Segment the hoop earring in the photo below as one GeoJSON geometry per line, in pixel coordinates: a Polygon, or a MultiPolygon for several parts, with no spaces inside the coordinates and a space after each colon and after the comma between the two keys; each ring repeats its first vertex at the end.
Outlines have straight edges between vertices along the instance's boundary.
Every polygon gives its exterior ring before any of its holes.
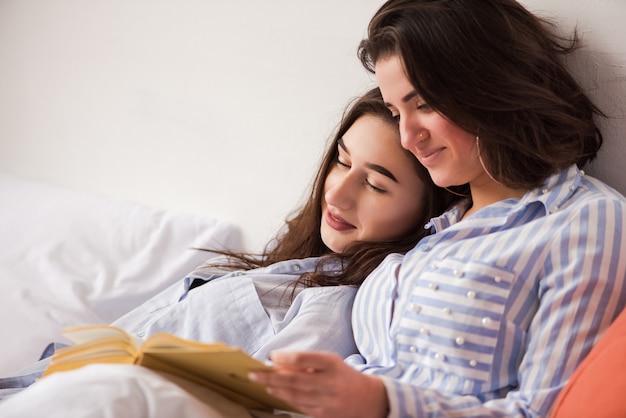
{"type": "Polygon", "coordinates": [[[478,153],[478,158],[481,165],[486,174],[495,182],[499,184],[500,184],[490,173],[487,169],[481,156],[481,153],[479,141],[479,135],[477,134],[475,138],[476,145],[478,153]]]}

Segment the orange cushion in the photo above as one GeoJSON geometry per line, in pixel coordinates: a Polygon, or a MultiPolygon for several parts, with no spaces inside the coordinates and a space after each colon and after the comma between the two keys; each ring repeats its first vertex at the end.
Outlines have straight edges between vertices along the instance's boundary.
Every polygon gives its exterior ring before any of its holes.
{"type": "Polygon", "coordinates": [[[557,399],[551,418],[580,418],[584,417],[603,418],[621,418],[626,417],[626,309],[620,315],[609,328],[576,370],[557,399]]]}

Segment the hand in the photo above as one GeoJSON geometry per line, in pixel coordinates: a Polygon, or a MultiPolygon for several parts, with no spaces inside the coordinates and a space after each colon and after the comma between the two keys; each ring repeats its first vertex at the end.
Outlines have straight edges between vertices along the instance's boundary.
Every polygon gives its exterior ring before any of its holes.
{"type": "Polygon", "coordinates": [[[352,418],[383,417],[387,416],[388,404],[384,384],[379,378],[362,374],[346,365],[340,357],[334,354],[317,352],[273,352],[271,358],[274,364],[274,370],[270,372],[256,372],[249,374],[251,380],[267,385],[268,393],[287,402],[305,414],[318,418],[333,418],[337,417],[352,418]]]}

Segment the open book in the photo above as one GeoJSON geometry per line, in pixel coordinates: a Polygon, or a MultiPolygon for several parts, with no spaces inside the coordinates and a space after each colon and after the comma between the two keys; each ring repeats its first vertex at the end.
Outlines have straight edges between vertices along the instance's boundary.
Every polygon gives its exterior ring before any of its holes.
{"type": "Polygon", "coordinates": [[[186,340],[168,333],[158,333],[142,342],[121,329],[106,325],[70,327],[62,334],[76,344],[56,351],[43,377],[56,372],[70,370],[94,363],[117,363],[136,364],[150,369],[175,375],[209,388],[249,409],[298,411],[291,406],[267,394],[263,385],[251,381],[246,377],[250,371],[271,369],[271,367],[251,357],[241,349],[221,343],[207,344],[186,340]]]}

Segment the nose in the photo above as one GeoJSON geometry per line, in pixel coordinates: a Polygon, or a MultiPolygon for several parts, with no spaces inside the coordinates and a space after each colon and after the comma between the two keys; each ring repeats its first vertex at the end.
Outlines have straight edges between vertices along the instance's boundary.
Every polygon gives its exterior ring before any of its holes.
{"type": "Polygon", "coordinates": [[[402,147],[410,151],[414,151],[418,143],[426,139],[427,135],[426,131],[415,117],[406,117],[399,120],[399,130],[402,147]]]}
{"type": "Polygon", "coordinates": [[[344,210],[350,209],[354,203],[354,197],[353,193],[354,189],[351,184],[355,183],[349,173],[346,173],[341,176],[329,176],[326,183],[325,198],[327,204],[338,208],[344,210]]]}

